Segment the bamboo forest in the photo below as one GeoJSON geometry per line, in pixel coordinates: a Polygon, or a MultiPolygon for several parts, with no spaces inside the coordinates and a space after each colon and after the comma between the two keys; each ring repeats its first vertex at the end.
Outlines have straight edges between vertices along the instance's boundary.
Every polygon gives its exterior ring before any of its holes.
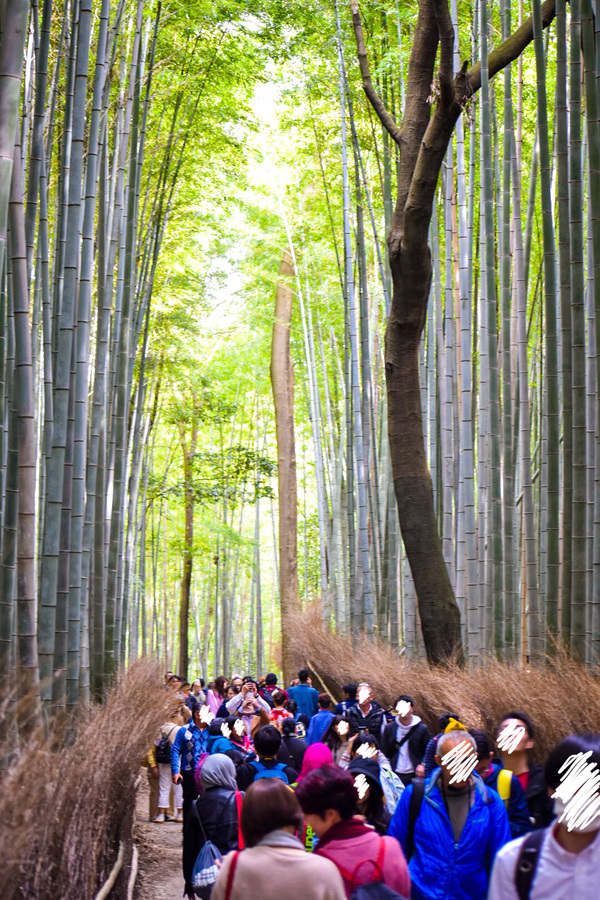
{"type": "Polygon", "coordinates": [[[600,29],[593,0],[402,0],[288,0],[2,0],[0,10],[0,678],[21,729],[34,708],[47,721],[104,695],[119,671],[145,655],[159,659],[162,667],[204,677],[235,670],[291,672],[296,662],[287,638],[306,610],[315,608],[325,631],[386,644],[407,660],[460,658],[471,667],[491,657],[527,666],[562,652],[591,668],[600,662],[600,29]]]}

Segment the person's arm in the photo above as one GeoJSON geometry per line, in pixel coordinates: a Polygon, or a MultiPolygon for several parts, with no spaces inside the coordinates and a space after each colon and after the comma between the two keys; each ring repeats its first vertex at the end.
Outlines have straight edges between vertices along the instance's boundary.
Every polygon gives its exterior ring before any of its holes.
{"type": "Polygon", "coordinates": [[[414,787],[410,785],[403,790],[389,825],[387,834],[398,840],[406,856],[408,829],[408,817],[410,798],[414,787]]]}
{"type": "Polygon", "coordinates": [[[511,834],[513,838],[519,837],[530,832],[532,828],[525,794],[517,777],[513,775],[511,781],[511,786],[508,815],[511,834]]]}
{"type": "Polygon", "coordinates": [[[493,866],[487,900],[518,900],[518,894],[515,885],[515,870],[518,854],[520,851],[520,843],[515,847],[511,846],[502,848],[496,857],[493,866]]]}
{"type": "MultiPolygon", "coordinates": [[[[235,853],[240,851],[229,852],[223,859],[220,870],[210,895],[211,900],[224,900],[226,892],[229,872],[230,867],[235,853]]],[[[239,877],[236,870],[234,877],[234,884],[238,877],[239,877]]]]}
{"type": "Polygon", "coordinates": [[[186,726],[182,726],[178,731],[171,747],[170,757],[171,771],[173,777],[180,774],[180,764],[182,752],[183,750],[184,736],[187,729],[186,726]]]}
{"type": "Polygon", "coordinates": [[[490,871],[496,855],[501,848],[511,840],[511,835],[508,817],[504,801],[500,797],[495,791],[489,791],[492,801],[490,809],[491,827],[489,830],[488,851],[488,863],[490,871]]]}
{"type": "Polygon", "coordinates": [[[227,710],[230,715],[234,715],[238,711],[242,704],[244,700],[244,696],[241,692],[237,694],[225,703],[227,710]]]}
{"type": "Polygon", "coordinates": [[[153,769],[157,767],[157,764],[155,754],[155,745],[152,745],[149,750],[147,755],[148,765],[149,768],[153,769]]]}

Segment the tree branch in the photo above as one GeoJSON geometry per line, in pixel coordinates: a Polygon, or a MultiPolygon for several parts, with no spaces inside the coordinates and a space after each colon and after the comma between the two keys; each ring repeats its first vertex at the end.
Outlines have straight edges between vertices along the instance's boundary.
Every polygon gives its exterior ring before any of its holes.
{"type": "Polygon", "coordinates": [[[386,107],[373,85],[371,78],[369,63],[364,38],[358,0],[351,0],[351,7],[353,23],[357,47],[358,58],[364,91],[380,120],[395,142],[400,145],[402,131],[386,107]]]}
{"type": "Polygon", "coordinates": [[[439,73],[442,104],[446,107],[450,107],[454,99],[453,70],[454,40],[454,30],[448,6],[447,0],[433,0],[435,15],[439,34],[440,46],[440,62],[439,73]]]}
{"type": "MultiPolygon", "coordinates": [[[[529,17],[518,29],[490,54],[488,62],[489,76],[491,78],[511,63],[517,59],[533,39],[533,17],[529,17]]],[[[477,93],[481,85],[481,65],[479,61],[467,71],[468,79],[470,84],[471,94],[477,93]]],[[[555,0],[547,0],[542,6],[542,28],[544,29],[549,26],[555,17],[555,0]]]]}

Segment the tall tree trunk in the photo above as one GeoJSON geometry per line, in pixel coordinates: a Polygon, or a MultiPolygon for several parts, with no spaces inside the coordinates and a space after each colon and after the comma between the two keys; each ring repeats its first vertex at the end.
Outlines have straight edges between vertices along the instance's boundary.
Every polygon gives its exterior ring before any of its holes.
{"type": "Polygon", "coordinates": [[[289,637],[294,627],[289,618],[300,610],[297,562],[297,487],[294,421],[294,375],[290,349],[290,336],[293,296],[290,281],[294,274],[292,259],[288,252],[284,251],[279,271],[280,279],[277,286],[271,357],[271,380],[274,402],[278,463],[279,531],[279,586],[281,617],[283,674],[285,683],[289,683],[296,671],[298,662],[290,646],[289,637]]]}

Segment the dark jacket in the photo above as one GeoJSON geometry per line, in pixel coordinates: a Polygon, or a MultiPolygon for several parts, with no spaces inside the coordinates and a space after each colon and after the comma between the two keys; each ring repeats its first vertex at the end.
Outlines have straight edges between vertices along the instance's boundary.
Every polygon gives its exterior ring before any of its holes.
{"type": "MultiPolygon", "coordinates": [[[[239,789],[245,791],[253,782],[258,772],[257,768],[250,763],[244,763],[238,767],[236,777],[239,789]]],[[[298,772],[290,766],[286,766],[284,773],[286,776],[290,785],[296,782],[298,776],[298,772]]],[[[260,761],[267,768],[274,768],[278,761],[275,759],[264,759],[260,761]]]]}
{"type": "Polygon", "coordinates": [[[536,764],[531,764],[529,768],[529,780],[527,788],[525,792],[525,796],[533,829],[535,830],[547,827],[554,817],[553,806],[553,802],[548,793],[548,787],[544,778],[543,766],[536,764]]]}
{"type": "Polygon", "coordinates": [[[347,709],[345,713],[345,717],[350,723],[356,731],[367,731],[379,740],[381,733],[382,724],[384,720],[384,713],[382,708],[377,702],[372,700],[370,709],[367,715],[364,716],[358,704],[347,709]]]}
{"type": "Polygon", "coordinates": [[[287,736],[283,736],[280,748],[277,755],[277,761],[285,764],[298,772],[300,772],[307,747],[306,742],[294,734],[287,736]]]}
{"type": "Polygon", "coordinates": [[[199,795],[198,799],[193,802],[184,825],[183,850],[183,872],[186,885],[186,893],[192,893],[191,879],[195,861],[206,839],[213,842],[224,855],[233,849],[238,849],[238,825],[237,808],[235,792],[222,787],[210,788],[199,795]]]}
{"type": "MultiPolygon", "coordinates": [[[[515,838],[526,834],[533,829],[530,821],[526,798],[518,778],[513,774],[511,780],[510,795],[507,807],[511,837],[515,838]]],[[[491,773],[483,779],[486,786],[498,791],[498,776],[503,767],[501,761],[493,760],[491,773]]]]}
{"type": "MultiPolygon", "coordinates": [[[[419,722],[412,730],[407,740],[409,757],[414,771],[418,765],[422,763],[428,743],[430,739],[430,733],[428,728],[423,722],[419,722]]],[[[393,771],[396,771],[399,746],[397,738],[397,722],[394,720],[386,726],[383,732],[381,743],[381,749],[384,754],[390,761],[393,771]]]]}
{"type": "Polygon", "coordinates": [[[423,761],[425,772],[425,777],[428,778],[437,765],[435,761],[435,755],[437,751],[437,743],[443,732],[439,733],[430,739],[427,745],[423,761]]]}

